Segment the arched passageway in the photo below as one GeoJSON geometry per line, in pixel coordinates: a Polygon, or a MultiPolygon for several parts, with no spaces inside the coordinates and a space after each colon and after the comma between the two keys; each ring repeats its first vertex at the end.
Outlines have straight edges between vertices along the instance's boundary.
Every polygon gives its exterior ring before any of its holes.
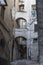
{"type": "Polygon", "coordinates": [[[19,59],[27,59],[27,44],[26,46],[27,42],[26,44],[27,39],[21,36],[15,38],[15,44],[17,44],[13,46],[16,47],[16,60],[19,59]]]}

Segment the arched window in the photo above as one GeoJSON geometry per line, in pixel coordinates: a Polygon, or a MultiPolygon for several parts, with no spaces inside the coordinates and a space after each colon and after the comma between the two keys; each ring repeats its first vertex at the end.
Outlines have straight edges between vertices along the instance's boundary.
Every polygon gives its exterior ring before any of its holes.
{"type": "Polygon", "coordinates": [[[17,28],[26,28],[26,20],[21,18],[22,19],[17,19],[17,28]]]}

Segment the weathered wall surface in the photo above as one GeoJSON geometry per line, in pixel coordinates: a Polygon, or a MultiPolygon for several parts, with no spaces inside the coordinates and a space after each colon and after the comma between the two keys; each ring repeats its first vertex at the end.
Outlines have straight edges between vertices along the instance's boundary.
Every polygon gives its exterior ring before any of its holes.
{"type": "MultiPolygon", "coordinates": [[[[41,63],[43,63],[43,0],[36,0],[37,8],[37,12],[38,24],[38,38],[39,50],[39,59],[41,63]]],[[[42,65],[43,65],[43,64],[42,64],[42,65]]]]}
{"type": "MultiPolygon", "coordinates": [[[[13,22],[14,22],[11,18],[11,10],[14,5],[14,0],[6,0],[7,4],[8,5],[3,7],[5,8],[4,15],[4,20],[1,16],[1,7],[3,6],[0,6],[0,49],[1,49],[0,56],[1,57],[4,59],[8,60],[6,61],[11,61],[12,59],[12,51],[13,39],[13,24],[14,26],[13,22]],[[2,44],[1,39],[4,39],[5,43],[4,41],[5,45],[4,51],[3,53],[3,48],[1,48],[1,46],[1,42],[2,44]],[[10,4],[11,4],[11,5],[10,6],[10,4]],[[2,33],[2,34],[1,35],[1,33],[2,33]]],[[[2,13],[3,13],[3,12],[2,11],[2,13]]]]}

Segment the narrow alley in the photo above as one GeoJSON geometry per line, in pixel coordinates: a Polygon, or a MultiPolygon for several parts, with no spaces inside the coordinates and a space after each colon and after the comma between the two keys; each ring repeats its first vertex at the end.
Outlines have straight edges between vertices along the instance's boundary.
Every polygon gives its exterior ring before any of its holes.
{"type": "Polygon", "coordinates": [[[0,0],[0,65],[43,65],[43,0],[0,0]]]}

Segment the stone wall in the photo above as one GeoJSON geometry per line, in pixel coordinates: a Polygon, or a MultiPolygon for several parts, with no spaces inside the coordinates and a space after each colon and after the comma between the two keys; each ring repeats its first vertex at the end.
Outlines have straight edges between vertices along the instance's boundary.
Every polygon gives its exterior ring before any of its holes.
{"type": "MultiPolygon", "coordinates": [[[[40,61],[40,63],[43,63],[43,0],[36,0],[36,4],[37,4],[37,20],[38,20],[38,45],[39,45],[39,61],[40,61]]],[[[43,64],[42,65],[43,65],[43,64]]]]}
{"type": "MultiPolygon", "coordinates": [[[[7,4],[7,6],[3,6],[5,8],[4,14],[4,18],[3,19],[0,14],[0,41],[1,41],[1,39],[4,39],[5,43],[5,48],[3,49],[0,44],[0,51],[1,49],[0,56],[3,60],[4,59],[9,62],[10,60],[11,62],[13,58],[12,55],[12,51],[13,39],[14,41],[13,36],[13,27],[14,23],[13,25],[14,20],[11,19],[11,10],[14,4],[14,0],[8,0],[10,1],[6,0],[7,4]],[[11,4],[11,5],[10,6],[10,4],[11,4]],[[1,35],[1,33],[2,33],[2,34],[1,35]],[[4,50],[4,51],[3,52],[3,50],[4,50]]],[[[2,7],[1,5],[0,8],[0,13],[2,13],[3,13],[3,11],[1,12],[1,7],[2,7]]],[[[0,42],[1,43],[3,42],[0,42]]]]}

